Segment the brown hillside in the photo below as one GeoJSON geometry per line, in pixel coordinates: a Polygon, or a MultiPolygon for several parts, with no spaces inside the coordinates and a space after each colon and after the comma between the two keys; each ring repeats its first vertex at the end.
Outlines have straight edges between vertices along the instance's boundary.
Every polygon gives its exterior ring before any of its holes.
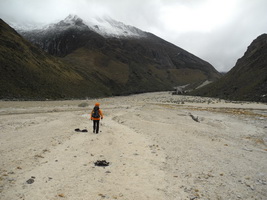
{"type": "Polygon", "coordinates": [[[69,68],[60,60],[46,53],[34,46],[24,39],[13,29],[7,25],[4,21],[0,19],[0,61],[1,65],[0,70],[0,98],[4,98],[13,99],[13,98],[26,99],[65,98],[87,96],[98,96],[103,94],[99,94],[93,90],[87,89],[91,87],[90,82],[85,82],[82,76],[70,68],[69,68]]]}

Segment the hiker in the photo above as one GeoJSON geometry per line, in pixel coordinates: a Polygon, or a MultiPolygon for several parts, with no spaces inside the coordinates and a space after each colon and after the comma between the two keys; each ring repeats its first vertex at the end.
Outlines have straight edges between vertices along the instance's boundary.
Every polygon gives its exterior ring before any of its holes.
{"type": "Polygon", "coordinates": [[[95,107],[93,109],[91,113],[91,120],[93,120],[93,133],[94,133],[98,134],[99,130],[99,125],[100,119],[103,119],[103,115],[102,112],[99,107],[100,105],[100,103],[95,103],[95,107]]]}

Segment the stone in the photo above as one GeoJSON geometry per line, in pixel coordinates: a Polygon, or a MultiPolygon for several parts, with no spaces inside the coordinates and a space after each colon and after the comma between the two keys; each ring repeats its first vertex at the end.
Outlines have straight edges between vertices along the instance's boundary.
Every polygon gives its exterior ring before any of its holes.
{"type": "Polygon", "coordinates": [[[34,183],[34,179],[31,178],[27,180],[26,183],[29,184],[30,184],[34,183]]]}

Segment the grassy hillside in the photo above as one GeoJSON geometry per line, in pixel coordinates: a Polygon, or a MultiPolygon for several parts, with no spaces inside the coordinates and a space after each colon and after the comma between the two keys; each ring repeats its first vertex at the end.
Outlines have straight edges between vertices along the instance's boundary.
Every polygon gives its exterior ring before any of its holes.
{"type": "Polygon", "coordinates": [[[66,98],[86,96],[99,96],[103,95],[94,90],[89,81],[84,81],[84,78],[79,74],[67,66],[60,60],[45,53],[25,40],[0,19],[0,61],[1,65],[0,70],[0,98],[6,98],[13,99],[11,98],[27,99],[66,98]]]}
{"type": "MultiPolygon", "coordinates": [[[[107,54],[97,50],[92,50],[85,48],[81,48],[62,58],[62,61],[79,74],[85,79],[92,82],[97,83],[99,87],[103,88],[108,87],[112,95],[117,95],[153,91],[172,90],[174,85],[182,85],[191,82],[197,82],[205,80],[207,78],[203,71],[196,69],[159,69],[155,64],[155,63],[148,60],[143,60],[140,62],[133,60],[125,62],[121,61],[123,55],[114,53],[114,55],[107,54]]],[[[124,57],[123,59],[128,59],[124,57]]]]}

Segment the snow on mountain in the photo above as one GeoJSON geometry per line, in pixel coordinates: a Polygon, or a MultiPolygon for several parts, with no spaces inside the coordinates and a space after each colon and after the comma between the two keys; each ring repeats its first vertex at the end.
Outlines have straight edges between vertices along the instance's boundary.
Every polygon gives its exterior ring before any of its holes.
{"type": "Polygon", "coordinates": [[[137,28],[132,26],[126,25],[121,22],[116,21],[109,17],[105,17],[101,18],[97,17],[98,18],[92,18],[84,23],[88,25],[88,27],[89,27],[96,32],[105,37],[111,37],[109,36],[116,37],[145,37],[146,35],[146,33],[141,30],[137,28]]]}
{"type": "Polygon", "coordinates": [[[9,22],[8,24],[14,29],[18,31],[18,32],[25,31],[29,31],[42,29],[47,26],[47,24],[41,23],[42,24],[31,23],[33,24],[29,23],[19,24],[15,22],[9,22]]]}
{"type": "Polygon", "coordinates": [[[44,24],[42,27],[34,25],[33,26],[29,25],[18,25],[13,23],[12,26],[13,28],[22,33],[26,32],[33,31],[36,33],[43,33],[49,31],[63,31],[69,28],[83,29],[88,28],[93,31],[103,36],[104,37],[118,37],[116,38],[125,37],[146,37],[146,32],[143,31],[135,27],[123,24],[122,22],[119,22],[109,17],[92,17],[85,20],[82,19],[76,15],[70,15],[65,18],[65,19],[60,21],[57,23],[49,24],[44,26],[44,24]]]}

